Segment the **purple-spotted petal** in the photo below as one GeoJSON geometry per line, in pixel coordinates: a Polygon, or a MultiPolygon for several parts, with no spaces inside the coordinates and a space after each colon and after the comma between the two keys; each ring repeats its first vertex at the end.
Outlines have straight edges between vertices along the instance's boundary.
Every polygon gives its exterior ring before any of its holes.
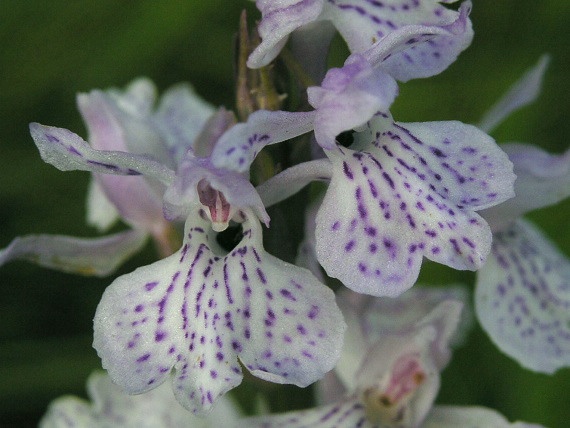
{"type": "Polygon", "coordinates": [[[252,208],[260,220],[269,225],[269,217],[259,195],[253,186],[244,176],[237,172],[212,166],[210,158],[196,158],[188,155],[181,163],[177,172],[176,178],[173,183],[166,191],[164,197],[164,211],[167,219],[186,218],[191,210],[202,201],[198,187],[202,181],[207,182],[210,188],[221,192],[230,206],[226,218],[222,222],[226,226],[238,209],[252,208]]]}
{"type": "Polygon", "coordinates": [[[37,123],[30,123],[30,131],[44,161],[63,171],[80,170],[89,171],[97,173],[121,175],[139,175],[143,174],[166,184],[170,183],[174,177],[174,173],[171,169],[156,161],[145,156],[116,151],[94,150],[79,136],[66,129],[41,125],[37,123]]]}
{"type": "Polygon", "coordinates": [[[511,143],[500,146],[505,151],[514,165],[514,171],[517,176],[514,187],[516,196],[510,200],[481,212],[494,231],[499,231],[508,227],[513,221],[527,212],[540,208],[555,204],[570,196],[570,149],[563,154],[551,154],[533,145],[511,143]]]}
{"type": "Polygon", "coordinates": [[[252,427],[259,428],[316,428],[349,427],[373,428],[377,426],[367,421],[363,404],[359,402],[356,398],[350,398],[337,403],[312,409],[281,414],[270,415],[243,419],[237,427],[244,428],[252,427]]]}
{"type": "Polygon", "coordinates": [[[171,152],[174,159],[180,161],[188,148],[193,147],[197,138],[207,121],[215,111],[211,105],[200,98],[189,84],[178,84],[167,90],[162,97],[156,112],[153,117],[153,122],[162,133],[166,144],[171,152]]]}
{"type": "Polygon", "coordinates": [[[411,2],[405,1],[387,2],[359,0],[335,0],[328,3],[321,19],[330,19],[345,39],[351,52],[364,54],[374,65],[382,62],[382,69],[398,80],[405,81],[415,78],[431,76],[445,70],[471,42],[473,33],[468,15],[471,7],[471,2],[465,2],[457,12],[446,8],[436,1],[426,0],[411,2]]]}
{"type": "Polygon", "coordinates": [[[126,428],[155,427],[175,428],[186,427],[204,428],[211,427],[229,426],[237,421],[239,414],[234,404],[229,400],[222,400],[216,410],[206,418],[197,418],[191,415],[175,400],[169,387],[165,384],[145,394],[131,396],[121,391],[106,374],[96,372],[91,375],[87,382],[87,389],[92,402],[86,402],[75,397],[62,397],[51,403],[46,414],[40,422],[40,428],[57,428],[72,427],[95,428],[118,426],[126,428]]]}
{"type": "Polygon", "coordinates": [[[394,79],[383,71],[373,68],[361,55],[352,55],[342,68],[334,68],[329,70],[320,86],[308,88],[308,101],[316,110],[314,129],[317,142],[325,149],[332,149],[336,148],[335,137],[340,133],[363,125],[378,111],[388,110],[398,93],[398,88],[394,79]]]}
{"type": "Polygon", "coordinates": [[[0,265],[16,260],[26,260],[42,266],[66,272],[87,275],[104,276],[108,275],[143,246],[148,236],[145,232],[138,230],[127,231],[101,238],[78,238],[55,235],[30,235],[14,239],[9,246],[0,251],[0,265]]]}
{"type": "Polygon", "coordinates": [[[212,153],[212,163],[219,168],[225,168],[240,172],[246,172],[260,150],[267,145],[278,143],[298,136],[313,130],[314,112],[295,112],[259,110],[250,115],[247,122],[237,124],[224,133],[218,141],[212,153]]]}
{"type": "Polygon", "coordinates": [[[276,2],[273,0],[257,0],[256,4],[262,15],[262,19],[258,26],[258,31],[262,41],[248,59],[248,67],[253,68],[258,68],[268,64],[277,56],[282,48],[285,44],[290,33],[299,28],[316,20],[319,16],[323,8],[324,0],[288,0],[276,2]]]}
{"type": "Polygon", "coordinates": [[[499,203],[512,196],[512,164],[491,138],[474,127],[456,122],[442,122],[403,124],[392,122],[386,114],[376,117],[367,130],[355,135],[356,143],[349,149],[327,153],[333,164],[333,176],[317,218],[317,256],[328,274],[339,279],[351,289],[373,295],[397,296],[414,284],[418,274],[423,256],[456,269],[476,270],[482,265],[490,249],[491,233],[488,224],[474,211],[499,203]]]}
{"type": "Polygon", "coordinates": [[[345,326],[331,291],[305,270],[283,262],[264,252],[261,240],[261,225],[250,211],[242,225],[243,239],[227,256],[218,245],[205,213],[201,211],[200,216],[191,216],[187,221],[183,248],[172,256],[117,279],[105,292],[96,313],[94,346],[113,380],[131,393],[146,392],[168,379],[170,370],[174,369],[173,389],[178,400],[188,409],[198,414],[210,409],[217,398],[240,383],[243,375],[238,360],[256,376],[274,382],[307,386],[332,368],[338,358],[345,326]]]}
{"type": "Polygon", "coordinates": [[[525,367],[538,372],[551,373],[570,364],[570,262],[537,230],[531,224],[519,219],[507,229],[494,235],[492,252],[485,265],[478,273],[475,297],[477,316],[481,324],[498,347],[525,367]]]}
{"type": "Polygon", "coordinates": [[[533,102],[538,96],[541,89],[543,77],[549,62],[549,55],[543,55],[535,66],[524,74],[507,92],[484,116],[478,125],[479,128],[486,132],[490,132],[494,129],[513,112],[533,102]]]}
{"type": "Polygon", "coordinates": [[[505,417],[496,411],[488,408],[473,406],[455,406],[439,405],[434,407],[422,425],[423,428],[449,428],[466,427],[483,428],[487,427],[500,428],[540,428],[542,425],[521,422],[509,423],[505,417]]]}

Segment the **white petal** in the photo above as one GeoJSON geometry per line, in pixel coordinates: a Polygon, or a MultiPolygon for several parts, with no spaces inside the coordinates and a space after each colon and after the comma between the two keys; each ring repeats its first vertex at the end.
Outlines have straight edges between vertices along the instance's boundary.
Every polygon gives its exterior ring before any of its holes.
{"type": "Polygon", "coordinates": [[[440,405],[434,407],[422,426],[422,428],[455,428],[459,427],[482,428],[539,428],[543,425],[525,423],[521,422],[509,423],[505,417],[496,411],[488,408],[472,406],[446,406],[440,405]]]}
{"type": "Polygon", "coordinates": [[[338,358],[345,326],[340,311],[336,306],[333,293],[307,271],[276,259],[263,251],[260,223],[250,211],[243,225],[243,238],[233,251],[226,255],[217,245],[214,232],[209,229],[209,222],[202,211],[201,216],[187,221],[184,247],[172,256],[119,278],[107,289],[96,312],[94,345],[114,381],[133,394],[148,391],[166,380],[171,369],[175,369],[173,388],[178,400],[187,408],[195,413],[207,412],[218,397],[241,382],[242,376],[238,358],[255,376],[274,382],[307,386],[332,368],[338,358]]]}
{"type": "Polygon", "coordinates": [[[543,55],[535,66],[529,70],[504,94],[502,98],[485,113],[485,114],[477,126],[482,130],[486,132],[491,132],[504,120],[513,112],[533,102],[538,96],[541,89],[543,77],[549,62],[549,55],[543,55]]]}
{"type": "Polygon", "coordinates": [[[78,427],[91,428],[102,428],[92,417],[88,403],[76,397],[66,396],[58,399],[50,403],[47,412],[39,422],[39,428],[74,428],[78,427]]]}
{"type": "Polygon", "coordinates": [[[88,393],[93,404],[85,402],[74,397],[64,397],[57,400],[52,403],[40,424],[40,428],[86,427],[91,428],[110,428],[119,426],[127,428],[141,428],[170,427],[175,428],[186,427],[201,428],[227,426],[236,423],[239,414],[234,404],[229,400],[222,400],[219,407],[206,418],[196,418],[186,411],[175,399],[169,387],[165,384],[145,394],[132,396],[125,393],[105,374],[96,372],[89,377],[87,384],[88,393]]]}
{"type": "Polygon", "coordinates": [[[14,239],[7,248],[0,251],[0,265],[15,260],[26,260],[42,266],[66,272],[86,275],[105,276],[110,274],[127,259],[140,250],[146,241],[148,236],[146,232],[138,230],[131,230],[100,238],[78,238],[55,235],[30,235],[14,239]]]}
{"type": "Polygon", "coordinates": [[[316,256],[315,243],[316,215],[322,202],[322,197],[319,197],[312,202],[306,210],[305,214],[304,235],[304,239],[299,245],[295,265],[309,269],[321,282],[325,282],[324,276],[316,256]]]}
{"type": "Polygon", "coordinates": [[[168,89],[161,98],[159,106],[153,118],[154,123],[162,132],[166,143],[175,159],[180,160],[188,148],[193,146],[197,137],[208,120],[215,111],[212,105],[206,102],[199,97],[191,85],[185,83],[176,85],[168,89]]]}
{"type": "Polygon", "coordinates": [[[434,354],[441,368],[445,365],[449,358],[448,345],[454,346],[458,344],[471,324],[471,315],[468,304],[468,295],[466,290],[463,286],[431,287],[417,285],[397,298],[377,298],[355,293],[347,289],[342,291],[338,297],[339,304],[343,310],[349,331],[352,332],[357,329],[367,343],[374,343],[386,334],[400,334],[408,330],[415,325],[432,323],[438,327],[438,337],[434,347],[434,354]],[[350,324],[348,313],[357,316],[357,325],[350,324]]]}
{"type": "Polygon", "coordinates": [[[257,190],[265,206],[268,207],[282,201],[295,194],[312,181],[324,181],[330,179],[332,174],[332,164],[327,158],[313,161],[305,162],[289,168],[272,177],[268,180],[257,187],[257,190]]]}
{"type": "Polygon", "coordinates": [[[87,195],[87,209],[86,207],[87,224],[94,226],[101,232],[108,230],[109,228],[119,220],[119,214],[116,208],[109,200],[95,178],[93,176],[90,180],[87,195]]]}
{"type": "Polygon", "coordinates": [[[498,347],[525,367],[538,372],[551,373],[562,367],[570,366],[570,262],[538,231],[529,223],[519,220],[506,230],[494,235],[492,253],[484,267],[478,272],[476,294],[476,312],[480,323],[498,347]]]}

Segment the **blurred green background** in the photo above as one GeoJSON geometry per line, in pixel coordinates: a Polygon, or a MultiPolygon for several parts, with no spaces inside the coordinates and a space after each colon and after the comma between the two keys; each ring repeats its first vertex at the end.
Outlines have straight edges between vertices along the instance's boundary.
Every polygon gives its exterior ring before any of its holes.
{"type": "MultiPolygon", "coordinates": [[[[0,248],[6,246],[14,236],[32,233],[54,233],[94,237],[95,231],[85,226],[84,209],[88,173],[61,172],[42,162],[28,133],[29,121],[68,128],[85,136],[85,129],[75,108],[75,93],[92,89],[124,85],[137,76],[151,77],[161,90],[178,81],[192,81],[198,92],[213,104],[233,107],[233,37],[242,7],[247,7],[252,18],[258,16],[252,2],[220,0],[129,1],[1,0],[0,9],[0,248]]],[[[476,34],[472,45],[449,70],[436,77],[403,84],[392,113],[401,121],[456,119],[473,123],[542,53],[549,52],[552,58],[541,97],[535,104],[515,114],[494,133],[498,141],[532,142],[557,153],[567,148],[570,128],[569,78],[570,46],[567,28],[570,23],[570,2],[559,0],[474,0],[472,19],[476,34]]],[[[84,380],[100,363],[91,345],[92,317],[101,294],[112,279],[83,278],[55,272],[18,262],[0,268],[0,426],[34,426],[51,400],[66,393],[84,395],[84,380]]],[[[512,420],[521,419],[555,427],[566,427],[570,418],[570,368],[551,376],[530,373],[497,351],[479,327],[474,327],[466,344],[455,352],[451,365],[444,371],[439,403],[478,404],[495,408],[512,420]]],[[[570,234],[568,230],[570,200],[555,207],[544,209],[531,215],[565,253],[570,255],[570,234]]],[[[258,387],[250,380],[237,390],[240,400],[252,406],[251,398],[259,390],[269,393],[274,410],[303,405],[307,393],[291,388],[258,387]]],[[[442,284],[463,281],[471,287],[474,275],[426,264],[421,277],[423,283],[442,284]]],[[[125,273],[154,260],[154,250],[149,246],[142,255],[128,262],[118,273],[125,273]]]]}

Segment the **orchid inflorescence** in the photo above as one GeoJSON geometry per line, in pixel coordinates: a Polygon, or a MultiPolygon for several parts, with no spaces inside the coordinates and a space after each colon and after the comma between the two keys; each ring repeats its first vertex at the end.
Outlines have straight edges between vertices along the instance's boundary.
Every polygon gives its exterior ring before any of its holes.
{"type": "Polygon", "coordinates": [[[237,105],[236,114],[203,101],[189,84],[175,85],[157,100],[156,89],[149,79],[137,79],[124,89],[97,90],[77,96],[77,103],[88,130],[88,141],[65,129],[32,123],[29,129],[43,160],[61,170],[87,170],[93,174],[88,197],[88,222],[105,232],[120,218],[130,229],[97,239],[42,235],[19,237],[0,253],[0,263],[23,258],[51,268],[86,275],[107,276],[152,238],[162,259],[115,279],[106,290],[95,313],[93,344],[108,374],[93,374],[88,383],[92,405],[71,397],[55,400],[42,422],[44,427],[83,426],[174,426],[353,427],[532,426],[524,423],[510,424],[501,414],[487,408],[434,405],[442,371],[469,325],[466,288],[415,286],[424,257],[455,269],[477,271],[474,313],[497,347],[526,368],[547,374],[570,365],[570,263],[535,226],[520,218],[526,212],[558,202],[570,195],[570,154],[554,155],[528,144],[498,144],[487,134],[511,113],[536,99],[549,58],[544,57],[522,77],[476,126],[454,121],[402,123],[389,112],[398,94],[398,82],[440,74],[472,43],[471,2],[343,0],[256,0],[261,16],[255,37],[250,37],[243,17],[239,35],[237,105]],[[318,408],[246,418],[225,394],[243,382],[244,370],[265,381],[306,387],[318,381],[318,408]],[[324,194],[315,194],[305,211],[305,234],[294,265],[278,259],[264,250],[263,233],[272,233],[267,208],[295,194],[314,181],[324,183],[324,194]],[[283,57],[304,96],[293,111],[279,110],[284,102],[273,81],[272,62],[283,57]],[[334,33],[344,38],[350,53],[341,67],[327,70],[326,57],[334,33]],[[288,144],[306,155],[281,159],[265,145],[288,144]],[[333,293],[330,279],[337,278],[345,287],[333,293]],[[229,231],[235,235],[230,246],[220,237],[229,231]],[[340,134],[351,137],[349,146],[339,143],[340,134]]]}

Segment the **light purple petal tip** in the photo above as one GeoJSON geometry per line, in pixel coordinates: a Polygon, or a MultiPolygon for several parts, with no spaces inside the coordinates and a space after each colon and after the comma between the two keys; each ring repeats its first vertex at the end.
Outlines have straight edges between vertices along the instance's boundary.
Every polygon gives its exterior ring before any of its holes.
{"type": "Polygon", "coordinates": [[[475,299],[477,316],[481,324],[498,347],[525,367],[543,373],[554,373],[558,368],[570,366],[570,262],[536,229],[529,223],[519,219],[507,229],[495,234],[492,252],[485,266],[478,272],[475,299]]]}
{"type": "Polygon", "coordinates": [[[535,66],[526,72],[503,96],[500,100],[495,103],[483,117],[478,125],[479,128],[486,132],[491,132],[511,114],[515,111],[533,102],[539,96],[544,75],[550,59],[548,55],[543,55],[535,66]]]}
{"type": "Polygon", "coordinates": [[[500,146],[505,151],[514,165],[514,172],[517,178],[514,185],[515,197],[503,203],[485,210],[480,213],[489,222],[494,232],[506,229],[516,219],[529,211],[555,204],[570,196],[570,149],[563,154],[551,154],[533,145],[512,143],[500,146]]]}
{"type": "Polygon", "coordinates": [[[116,151],[104,151],[94,150],[79,136],[66,129],[46,126],[35,123],[30,123],[30,131],[44,161],[63,171],[76,170],[82,170],[105,174],[128,175],[145,175],[156,179],[166,184],[170,183],[174,176],[174,172],[162,164],[145,156],[116,151]]]}

